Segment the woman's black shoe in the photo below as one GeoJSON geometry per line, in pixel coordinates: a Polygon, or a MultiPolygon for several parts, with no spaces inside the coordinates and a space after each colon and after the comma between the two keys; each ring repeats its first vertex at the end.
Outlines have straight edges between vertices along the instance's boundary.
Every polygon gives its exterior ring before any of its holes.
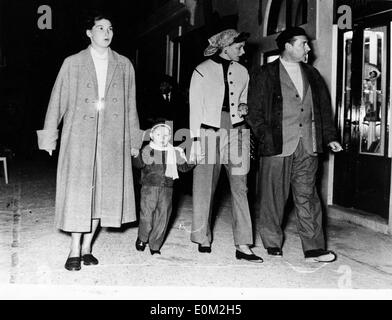
{"type": "Polygon", "coordinates": [[[211,247],[209,246],[202,246],[200,243],[198,246],[198,251],[202,253],[211,253],[211,247]]]}
{"type": "Polygon", "coordinates": [[[99,263],[98,259],[97,259],[91,254],[84,254],[86,255],[82,255],[81,260],[81,262],[82,260],[84,265],[97,265],[99,263]]]}
{"type": "Polygon", "coordinates": [[[237,250],[235,255],[238,260],[243,259],[252,262],[258,263],[262,263],[263,261],[263,259],[261,257],[257,256],[253,253],[251,254],[247,254],[241,251],[237,250]]]}
{"type": "Polygon", "coordinates": [[[79,257],[69,257],[66,262],[65,265],[65,269],[69,270],[70,271],[79,271],[81,268],[81,258],[79,257]]]}
{"type": "Polygon", "coordinates": [[[136,249],[139,251],[144,251],[146,246],[146,243],[142,241],[138,238],[137,239],[135,245],[136,249]]]}
{"type": "Polygon", "coordinates": [[[158,254],[160,255],[161,254],[160,250],[154,250],[150,249],[150,251],[151,255],[158,254]]]}

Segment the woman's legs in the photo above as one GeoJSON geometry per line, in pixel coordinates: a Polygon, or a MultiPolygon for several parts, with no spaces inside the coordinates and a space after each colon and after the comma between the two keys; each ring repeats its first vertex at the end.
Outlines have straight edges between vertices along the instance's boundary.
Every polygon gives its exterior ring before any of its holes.
{"type": "Polygon", "coordinates": [[[80,255],[83,255],[91,253],[91,243],[100,221],[99,219],[92,219],[92,229],[90,233],[71,233],[71,245],[69,257],[80,257],[80,255]],[[81,247],[81,238],[83,234],[83,242],[81,247]]]}
{"type": "Polygon", "coordinates": [[[71,246],[70,251],[69,258],[74,257],[80,257],[80,245],[82,233],[71,233],[71,246]]]}
{"type": "Polygon", "coordinates": [[[92,247],[91,249],[92,240],[94,236],[100,221],[100,219],[92,219],[92,225],[91,232],[89,233],[84,233],[83,237],[83,241],[81,251],[82,256],[83,255],[92,253],[91,252],[92,247]]]}

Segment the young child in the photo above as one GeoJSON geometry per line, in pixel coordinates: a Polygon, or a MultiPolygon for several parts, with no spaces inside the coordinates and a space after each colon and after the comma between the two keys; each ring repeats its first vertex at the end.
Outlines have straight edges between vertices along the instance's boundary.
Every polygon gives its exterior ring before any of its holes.
{"type": "Polygon", "coordinates": [[[138,237],[135,244],[138,251],[144,251],[148,242],[151,254],[160,254],[160,249],[162,245],[172,210],[173,181],[178,178],[178,173],[177,169],[183,172],[189,171],[194,165],[187,164],[184,152],[180,147],[174,147],[169,143],[171,136],[171,127],[163,123],[159,123],[152,128],[150,134],[151,141],[141,151],[138,157],[134,159],[134,165],[141,169],[141,182],[142,186],[141,191],[140,217],[138,233],[138,237]]]}

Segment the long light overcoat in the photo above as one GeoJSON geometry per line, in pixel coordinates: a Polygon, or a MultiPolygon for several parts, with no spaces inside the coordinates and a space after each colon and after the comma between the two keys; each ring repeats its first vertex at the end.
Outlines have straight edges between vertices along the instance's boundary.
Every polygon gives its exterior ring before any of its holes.
{"type": "Polygon", "coordinates": [[[100,126],[97,120],[98,85],[94,64],[89,48],[65,59],[57,78],[50,99],[43,130],[38,131],[38,141],[40,149],[49,150],[55,149],[59,122],[63,119],[63,123],[57,173],[55,226],[67,232],[90,232],[93,210],[99,209],[102,227],[120,227],[122,223],[128,223],[136,220],[132,167],[130,151],[131,147],[139,149],[141,145],[143,132],[139,129],[139,122],[136,107],[134,69],[129,59],[109,49],[104,109],[100,112],[100,126]],[[94,200],[98,197],[101,208],[94,208],[94,200]],[[94,180],[94,166],[96,162],[100,164],[97,168],[94,180]]]}

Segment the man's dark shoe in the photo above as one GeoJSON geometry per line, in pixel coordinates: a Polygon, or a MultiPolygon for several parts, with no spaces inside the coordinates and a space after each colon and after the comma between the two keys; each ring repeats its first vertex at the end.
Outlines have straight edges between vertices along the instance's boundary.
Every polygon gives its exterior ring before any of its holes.
{"type": "Polygon", "coordinates": [[[81,260],[81,262],[82,260],[84,265],[97,265],[99,263],[98,259],[97,259],[91,254],[84,254],[86,255],[82,255],[81,260]]]}
{"type": "Polygon", "coordinates": [[[315,249],[313,250],[308,250],[304,252],[306,262],[314,262],[329,263],[335,261],[337,258],[337,256],[333,251],[321,249],[315,249]]]}
{"type": "Polygon", "coordinates": [[[211,253],[211,247],[209,246],[202,246],[200,243],[198,246],[198,251],[201,253],[211,253]]]}
{"type": "Polygon", "coordinates": [[[158,254],[160,255],[161,254],[160,250],[154,250],[150,249],[150,251],[151,255],[158,254]]]}
{"type": "Polygon", "coordinates": [[[81,268],[81,258],[79,257],[69,257],[66,261],[65,265],[65,269],[69,270],[70,271],[79,271],[81,268]]]}
{"type": "Polygon", "coordinates": [[[138,237],[135,243],[135,246],[138,251],[144,251],[146,246],[146,242],[141,241],[138,237]]]}
{"type": "Polygon", "coordinates": [[[282,257],[283,253],[281,249],[277,247],[271,247],[267,248],[267,251],[268,255],[274,256],[277,257],[282,257]]]}
{"type": "Polygon", "coordinates": [[[235,255],[238,260],[243,259],[252,262],[258,263],[262,263],[263,261],[263,259],[262,258],[258,256],[253,253],[251,254],[247,254],[241,251],[237,250],[235,255]]]}

